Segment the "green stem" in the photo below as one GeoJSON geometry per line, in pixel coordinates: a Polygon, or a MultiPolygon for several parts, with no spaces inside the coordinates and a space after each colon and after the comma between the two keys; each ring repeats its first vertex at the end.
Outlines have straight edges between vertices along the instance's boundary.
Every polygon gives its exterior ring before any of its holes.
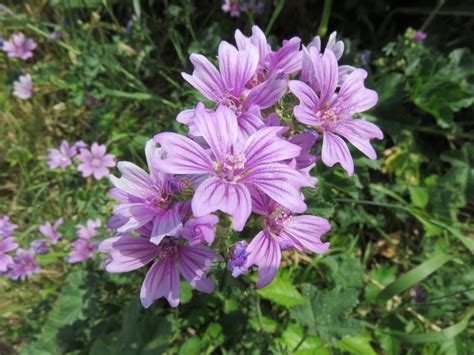
{"type": "Polygon", "coordinates": [[[444,4],[446,0],[438,0],[438,2],[436,6],[433,10],[420,28],[420,31],[425,31],[425,30],[437,14],[441,8],[444,4]]]}
{"type": "Polygon", "coordinates": [[[285,4],[285,0],[280,0],[272,15],[272,16],[266,28],[265,32],[266,36],[269,36],[271,30],[275,22],[279,16],[285,4]]]}
{"type": "Polygon", "coordinates": [[[304,332],[302,337],[300,341],[299,342],[292,351],[292,353],[295,353],[300,347],[304,342],[306,339],[308,335],[307,331],[308,330],[304,329],[304,332]]]}
{"type": "Polygon", "coordinates": [[[332,4],[332,0],[325,0],[324,3],[323,11],[321,20],[320,25],[318,31],[318,35],[322,37],[327,33],[329,20],[332,4]]]}

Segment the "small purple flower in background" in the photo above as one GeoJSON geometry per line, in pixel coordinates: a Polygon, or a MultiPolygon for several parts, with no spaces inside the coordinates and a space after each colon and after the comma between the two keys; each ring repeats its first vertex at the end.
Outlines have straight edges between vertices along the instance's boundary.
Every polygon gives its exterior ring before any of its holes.
{"type": "Polygon", "coordinates": [[[192,287],[202,292],[211,293],[215,287],[215,282],[207,277],[207,271],[213,262],[223,259],[210,249],[202,245],[190,246],[179,244],[175,239],[167,237],[158,245],[151,243],[149,238],[139,237],[120,236],[104,240],[99,247],[99,251],[111,253],[112,261],[106,267],[106,271],[115,273],[127,272],[138,269],[158,258],[148,271],[141,288],[140,297],[143,307],[148,308],[158,298],[165,297],[171,307],[178,307],[180,300],[179,272],[190,283],[192,287]]]}
{"type": "Polygon", "coordinates": [[[2,49],[4,42],[4,40],[1,36],[0,38],[0,49],[2,49]]]}
{"type": "Polygon", "coordinates": [[[40,272],[40,268],[39,265],[33,256],[35,255],[33,251],[29,250],[18,249],[15,258],[13,259],[13,263],[9,265],[8,275],[11,279],[16,280],[23,280],[27,277],[40,272]]]}
{"type": "Polygon", "coordinates": [[[415,288],[410,291],[410,295],[412,296],[411,304],[416,304],[424,302],[427,298],[428,295],[426,289],[422,286],[418,284],[415,287],[415,288]]]}
{"type": "Polygon", "coordinates": [[[39,228],[40,233],[47,237],[50,241],[52,244],[56,244],[58,241],[62,236],[62,234],[56,230],[63,224],[64,221],[63,218],[60,218],[55,222],[53,226],[50,221],[47,221],[42,225],[39,228]]]}
{"type": "MultiPolygon", "coordinates": [[[[0,5],[0,16],[3,12],[4,13],[8,16],[14,16],[14,13],[10,10],[4,6],[2,5],[0,5]]],[[[1,20],[1,16],[0,18],[1,20]]]]}
{"type": "Polygon", "coordinates": [[[110,154],[106,154],[106,146],[94,142],[91,147],[90,151],[85,148],[80,149],[80,153],[75,157],[82,163],[78,165],[77,170],[82,173],[83,176],[86,177],[93,175],[96,180],[99,180],[109,175],[109,168],[116,166],[114,155],[110,154]]]}
{"type": "Polygon", "coordinates": [[[413,41],[415,42],[419,42],[423,41],[427,38],[428,34],[425,32],[420,31],[416,31],[412,38],[413,41]]]}
{"type": "Polygon", "coordinates": [[[7,237],[4,239],[0,239],[0,273],[3,273],[7,271],[9,266],[13,263],[13,259],[10,255],[6,254],[18,248],[15,237],[7,237]]]}
{"type": "Polygon", "coordinates": [[[50,31],[47,41],[48,43],[52,43],[52,42],[61,38],[62,36],[62,34],[58,31],[52,31],[51,33],[50,31]]]}
{"type": "Polygon", "coordinates": [[[11,236],[13,232],[18,226],[18,225],[10,223],[9,220],[9,216],[0,216],[0,240],[3,238],[7,238],[11,236]]]}
{"type": "Polygon", "coordinates": [[[13,57],[20,58],[26,60],[34,55],[32,51],[38,46],[32,39],[26,39],[23,33],[16,33],[11,36],[10,40],[4,43],[1,49],[6,52],[9,57],[13,57]]]}
{"type": "Polygon", "coordinates": [[[84,99],[84,104],[89,107],[99,105],[101,102],[101,100],[91,95],[86,95],[84,99]]]}
{"type": "Polygon", "coordinates": [[[57,168],[64,169],[72,164],[71,158],[77,154],[77,143],[70,147],[67,141],[63,140],[60,145],[59,149],[49,149],[48,158],[49,158],[48,163],[49,169],[53,169],[57,168]]]}
{"type": "Polygon", "coordinates": [[[230,258],[227,265],[228,270],[231,271],[233,277],[236,278],[243,274],[248,273],[247,258],[250,255],[247,251],[248,243],[242,240],[241,241],[237,241],[230,251],[230,258]]]}
{"type": "Polygon", "coordinates": [[[32,242],[30,246],[31,246],[31,250],[36,254],[40,255],[49,253],[49,249],[47,245],[47,241],[43,239],[39,239],[32,242]]]}
{"type": "Polygon", "coordinates": [[[90,242],[85,239],[78,239],[70,244],[73,250],[65,259],[66,262],[71,263],[76,263],[91,259],[93,258],[93,252],[98,246],[99,242],[90,242]]]}
{"type": "Polygon", "coordinates": [[[30,98],[33,94],[33,88],[32,79],[30,74],[26,74],[28,75],[23,75],[19,76],[19,80],[14,82],[13,85],[14,88],[13,95],[21,99],[25,100],[30,98]]]}
{"type": "Polygon", "coordinates": [[[369,65],[372,52],[369,50],[365,50],[360,53],[360,60],[363,65],[367,66],[369,65]]]}
{"type": "Polygon", "coordinates": [[[101,222],[100,219],[93,220],[89,219],[86,224],[85,226],[80,224],[76,225],[77,233],[78,238],[86,240],[89,240],[90,238],[97,237],[100,233],[95,229],[101,226],[101,222]]]}
{"type": "Polygon", "coordinates": [[[131,33],[133,31],[134,25],[137,20],[137,18],[134,14],[129,21],[127,23],[125,30],[127,33],[131,33]]]}
{"type": "Polygon", "coordinates": [[[224,0],[224,2],[221,8],[223,12],[228,13],[226,12],[230,13],[230,16],[233,17],[238,17],[240,16],[241,6],[239,3],[239,0],[224,0]]]}
{"type": "Polygon", "coordinates": [[[301,252],[313,252],[319,254],[323,254],[328,251],[330,244],[321,242],[321,236],[329,232],[331,228],[329,222],[325,219],[317,216],[309,215],[294,215],[287,209],[279,205],[263,194],[252,193],[253,203],[253,211],[258,214],[264,217],[265,225],[263,230],[255,236],[247,248],[247,252],[250,254],[247,259],[246,268],[254,265],[258,265],[258,274],[257,287],[260,288],[267,286],[273,279],[278,271],[281,259],[281,251],[293,248],[301,252]]]}

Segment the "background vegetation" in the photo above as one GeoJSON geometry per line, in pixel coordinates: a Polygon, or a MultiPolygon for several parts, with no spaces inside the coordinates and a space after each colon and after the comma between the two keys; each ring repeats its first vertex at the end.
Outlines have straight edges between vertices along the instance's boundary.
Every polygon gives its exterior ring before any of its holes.
{"type": "MultiPolygon", "coordinates": [[[[15,234],[24,247],[38,237],[37,229],[44,221],[64,217],[63,241],[49,254],[40,258],[42,273],[22,282],[0,277],[0,353],[45,354],[270,353],[322,354],[337,353],[372,354],[469,354],[474,347],[472,323],[474,271],[472,267],[474,192],[474,61],[473,52],[474,8],[461,1],[336,1],[266,1],[263,14],[242,13],[238,18],[222,12],[220,1],[160,0],[126,1],[89,0],[5,1],[14,16],[0,12],[0,28],[3,39],[20,30],[39,43],[33,58],[26,62],[13,61],[0,52],[0,215],[7,214],[19,227],[15,234]],[[192,70],[187,56],[195,51],[214,58],[220,39],[232,41],[235,28],[248,33],[254,22],[267,32],[274,44],[297,34],[307,44],[317,32],[326,36],[335,29],[347,47],[343,62],[365,67],[369,72],[368,86],[379,91],[379,104],[369,113],[387,137],[376,145],[380,159],[372,162],[358,154],[356,174],[350,179],[340,170],[318,165],[319,189],[308,198],[311,210],[331,220],[331,252],[324,256],[306,256],[295,252],[287,254],[277,278],[269,287],[257,291],[252,284],[254,273],[237,280],[225,272],[225,265],[211,271],[220,288],[210,296],[194,292],[183,283],[182,306],[172,310],[163,300],[144,311],[137,301],[143,273],[112,275],[99,269],[99,259],[72,266],[62,261],[69,251],[67,243],[75,238],[75,225],[91,218],[109,219],[111,203],[105,193],[111,185],[105,180],[89,182],[73,170],[47,170],[47,149],[57,147],[62,139],[103,142],[118,159],[144,164],[143,149],[145,141],[163,129],[184,130],[175,120],[177,113],[195,103],[199,95],[179,75],[192,70]],[[27,101],[12,97],[12,82],[25,71],[33,76],[34,96],[27,101]],[[425,42],[412,41],[415,28],[429,33],[425,42]],[[50,41],[49,32],[59,31],[62,38],[50,41]]],[[[108,236],[104,227],[101,238],[108,236]]]]}

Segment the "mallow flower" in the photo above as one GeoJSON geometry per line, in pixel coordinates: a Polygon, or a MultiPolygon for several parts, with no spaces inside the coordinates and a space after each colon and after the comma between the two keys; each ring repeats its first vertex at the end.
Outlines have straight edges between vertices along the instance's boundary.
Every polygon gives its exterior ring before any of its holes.
{"type": "Polygon", "coordinates": [[[202,245],[193,246],[182,244],[179,239],[168,237],[164,238],[159,245],[154,244],[146,236],[134,237],[123,235],[104,240],[99,246],[99,251],[110,253],[112,260],[106,266],[107,272],[127,272],[138,269],[154,261],[147,273],[141,288],[140,297],[143,307],[147,308],[151,306],[154,301],[162,297],[166,298],[171,307],[178,307],[180,300],[180,286],[179,273],[187,280],[193,288],[206,293],[211,293],[215,287],[214,281],[206,276],[207,272],[213,261],[221,260],[220,256],[207,247],[202,245]]]}
{"type": "Polygon", "coordinates": [[[72,164],[71,158],[77,154],[77,146],[74,144],[73,146],[69,146],[69,144],[67,141],[63,140],[60,145],[58,149],[49,149],[48,158],[48,162],[47,162],[49,169],[53,169],[57,168],[64,169],[72,164]]]}
{"type": "Polygon", "coordinates": [[[54,224],[53,224],[49,221],[47,221],[42,225],[39,228],[40,233],[47,237],[51,243],[52,244],[56,244],[61,237],[62,237],[62,235],[58,230],[59,226],[61,226],[64,222],[63,218],[60,218],[56,220],[54,224]]]}
{"type": "Polygon", "coordinates": [[[106,154],[106,146],[94,142],[89,150],[85,148],[80,149],[79,153],[76,157],[81,163],[77,166],[77,170],[82,173],[83,176],[86,177],[93,175],[96,180],[99,180],[109,175],[109,168],[116,166],[115,160],[115,156],[111,154],[106,154]]]}
{"type": "Polygon", "coordinates": [[[101,222],[100,219],[92,220],[93,219],[88,219],[85,225],[80,224],[76,225],[76,231],[78,238],[86,240],[89,240],[90,238],[97,237],[100,233],[95,229],[101,226],[101,222]]]}
{"type": "Polygon", "coordinates": [[[76,263],[91,259],[93,258],[93,252],[97,247],[99,243],[98,241],[92,241],[92,242],[87,239],[78,238],[77,240],[73,241],[70,245],[74,250],[66,256],[65,261],[69,263],[76,263]]]}
{"type": "Polygon", "coordinates": [[[318,254],[322,254],[328,251],[330,244],[321,242],[321,236],[329,232],[331,228],[329,222],[325,219],[317,216],[309,215],[296,215],[286,208],[280,205],[263,194],[256,193],[252,194],[253,202],[253,211],[262,216],[263,230],[255,236],[246,249],[247,254],[245,267],[248,268],[255,264],[258,268],[258,274],[257,287],[260,288],[267,286],[273,279],[278,271],[281,259],[281,251],[293,248],[301,252],[313,252],[318,254]]]}
{"type": "Polygon", "coordinates": [[[34,274],[40,273],[40,267],[38,263],[34,257],[34,251],[30,250],[17,249],[16,255],[14,259],[13,258],[13,263],[9,265],[9,269],[7,274],[11,279],[16,280],[24,280],[28,277],[34,274]]]}
{"type": "MultiPolygon", "coordinates": [[[[258,48],[249,44],[245,49],[239,50],[232,45],[224,41],[219,45],[218,54],[219,70],[207,59],[203,56],[198,54],[191,54],[190,59],[194,67],[192,75],[182,73],[183,78],[187,81],[207,98],[216,104],[230,108],[236,115],[240,135],[245,138],[264,125],[260,111],[274,105],[283,95],[286,89],[286,81],[278,79],[267,80],[249,90],[247,85],[257,73],[259,58],[258,48]]],[[[189,126],[191,135],[196,136],[203,135],[196,128],[194,121],[194,109],[181,112],[177,117],[177,121],[189,126]]]]}
{"type": "Polygon", "coordinates": [[[14,237],[9,236],[4,239],[0,239],[0,273],[3,273],[7,271],[9,266],[13,263],[13,259],[8,253],[18,248],[18,245],[16,241],[16,238],[14,237]]]}
{"type": "Polygon", "coordinates": [[[267,41],[265,34],[257,25],[252,26],[252,36],[246,37],[240,30],[236,30],[235,35],[235,40],[239,51],[244,51],[245,49],[254,47],[258,49],[258,65],[253,77],[247,83],[247,87],[251,88],[263,82],[268,79],[286,77],[289,75],[297,73],[301,68],[301,57],[300,46],[301,42],[300,38],[296,37],[284,41],[280,49],[273,51],[267,41]]]}
{"type": "Polygon", "coordinates": [[[36,254],[40,255],[49,253],[49,249],[47,243],[48,242],[44,239],[37,239],[39,240],[34,240],[30,245],[30,249],[36,254]]]}
{"type": "Polygon", "coordinates": [[[0,239],[10,237],[15,229],[19,226],[10,222],[9,216],[4,215],[0,217],[0,239]]]}
{"type": "Polygon", "coordinates": [[[19,58],[25,60],[33,56],[33,51],[37,46],[33,39],[26,39],[23,33],[16,33],[11,36],[10,40],[3,43],[2,50],[6,52],[9,57],[14,57],[19,58]]]}
{"type": "Polygon", "coordinates": [[[185,202],[176,202],[172,199],[177,191],[173,189],[173,175],[159,172],[155,167],[156,163],[160,160],[163,154],[163,150],[157,149],[155,141],[149,140],[144,148],[149,171],[148,173],[133,163],[127,162],[119,162],[117,166],[122,175],[119,179],[111,174],[110,180],[115,187],[109,191],[109,195],[120,203],[114,210],[115,219],[120,221],[113,226],[121,233],[126,233],[136,230],[150,222],[152,226],[150,237],[151,242],[157,244],[166,236],[176,236],[182,227],[180,209],[185,202]]]}
{"type": "Polygon", "coordinates": [[[376,153],[370,143],[372,138],[383,139],[383,133],[377,126],[365,120],[353,118],[354,114],[366,111],[374,106],[379,98],[374,90],[367,89],[363,84],[367,74],[366,70],[360,69],[353,70],[337,90],[339,77],[337,60],[332,50],[326,49],[322,57],[315,48],[311,59],[318,89],[316,92],[314,87],[302,81],[294,80],[289,82],[290,91],[299,99],[299,105],[295,106],[293,110],[295,116],[298,121],[311,127],[321,132],[323,141],[321,154],[323,163],[331,167],[339,162],[350,177],[354,171],[354,163],[347,145],[341,137],[345,138],[370,159],[376,159],[376,153]]]}
{"type": "Polygon", "coordinates": [[[30,99],[33,94],[33,90],[32,79],[30,74],[26,74],[28,75],[23,75],[19,76],[18,81],[13,82],[13,95],[23,100],[25,100],[30,99]]]}
{"type": "Polygon", "coordinates": [[[233,277],[236,278],[243,274],[247,273],[248,271],[247,259],[250,254],[247,250],[248,244],[245,240],[237,241],[230,251],[230,257],[227,264],[227,269],[231,272],[233,277]]]}
{"type": "Polygon", "coordinates": [[[244,143],[240,143],[238,123],[233,111],[221,105],[213,114],[205,110],[203,105],[197,105],[195,123],[211,151],[205,149],[190,138],[174,133],[168,132],[157,134],[154,139],[166,152],[164,158],[156,162],[156,169],[166,173],[198,175],[205,177],[195,191],[192,200],[193,216],[200,217],[219,210],[232,216],[233,230],[242,231],[251,212],[252,204],[249,188],[254,187],[292,211],[302,212],[307,208],[299,189],[303,186],[309,186],[308,180],[295,169],[284,163],[285,160],[300,156],[301,148],[280,137],[281,127],[265,127],[254,133],[244,143]]]}

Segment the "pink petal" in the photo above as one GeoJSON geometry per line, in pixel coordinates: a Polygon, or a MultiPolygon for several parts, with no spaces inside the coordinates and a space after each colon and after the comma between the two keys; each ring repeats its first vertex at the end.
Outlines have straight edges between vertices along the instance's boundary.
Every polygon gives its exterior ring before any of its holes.
{"type": "Polygon", "coordinates": [[[314,112],[316,112],[319,107],[319,99],[313,89],[308,85],[301,81],[293,80],[288,83],[290,91],[299,99],[301,105],[306,107],[314,112]]]}
{"type": "Polygon", "coordinates": [[[226,107],[220,105],[215,113],[208,113],[205,109],[203,104],[201,102],[196,108],[194,121],[200,133],[208,144],[218,161],[224,161],[226,154],[230,153],[233,145],[237,140],[239,131],[238,129],[237,120],[233,111],[226,107]]]}
{"type": "Polygon", "coordinates": [[[251,79],[255,72],[257,67],[259,58],[257,49],[251,45],[242,50],[238,50],[233,46],[223,40],[219,45],[218,52],[219,69],[222,76],[222,80],[228,93],[236,97],[240,97],[243,92],[248,81],[251,79]]]}
{"type": "Polygon", "coordinates": [[[123,237],[115,237],[107,239],[100,243],[98,249],[102,252],[107,252],[111,254],[112,260],[107,266],[106,271],[114,273],[128,272],[142,267],[149,263],[158,255],[160,248],[150,242],[147,238],[122,236],[123,237]]]}
{"type": "Polygon", "coordinates": [[[356,69],[349,75],[342,85],[337,97],[337,102],[344,108],[346,113],[351,115],[355,113],[363,112],[375,106],[378,100],[378,94],[373,90],[365,88],[364,81],[367,76],[367,72],[362,69],[356,69]]]}
{"type": "Polygon", "coordinates": [[[183,78],[210,100],[214,102],[219,102],[220,100],[225,94],[224,84],[218,71],[204,56],[197,54],[191,54],[190,59],[194,67],[194,70],[192,76],[186,73],[182,73],[183,78]]]}
{"type": "Polygon", "coordinates": [[[256,235],[248,246],[246,251],[250,253],[247,260],[247,267],[254,265],[258,265],[258,276],[257,287],[260,288],[267,286],[274,278],[279,267],[281,259],[281,252],[280,247],[276,239],[271,236],[270,233],[265,230],[256,235]]]}
{"type": "Polygon", "coordinates": [[[171,307],[178,307],[180,299],[179,276],[176,266],[170,256],[163,259],[153,264],[153,265],[147,273],[141,289],[140,296],[141,301],[144,308],[149,308],[156,299],[163,297],[167,299],[171,307]]]}
{"type": "Polygon", "coordinates": [[[307,186],[308,180],[299,172],[287,165],[283,164],[274,164],[261,165],[253,169],[246,177],[246,183],[260,190],[266,194],[281,205],[295,212],[300,213],[304,212],[307,207],[303,200],[299,190],[301,186],[307,186]]]}
{"type": "Polygon", "coordinates": [[[277,103],[281,98],[284,94],[286,90],[286,80],[274,79],[270,80],[267,80],[257,86],[249,91],[248,95],[245,101],[245,107],[249,107],[252,105],[258,105],[261,109],[265,109],[270,107],[277,103]]]}
{"type": "Polygon", "coordinates": [[[246,158],[245,168],[246,168],[268,163],[277,162],[297,157],[301,152],[301,148],[298,146],[278,137],[281,127],[266,127],[261,129],[257,132],[250,136],[245,145],[243,152],[246,158]]]}
{"type": "Polygon", "coordinates": [[[328,251],[330,244],[328,243],[322,243],[320,239],[322,235],[323,235],[330,231],[331,227],[329,223],[326,219],[320,217],[308,215],[301,216],[295,216],[290,224],[286,225],[281,233],[282,236],[285,237],[291,241],[294,247],[301,251],[311,251],[315,253],[322,254],[328,251]]]}
{"type": "Polygon", "coordinates": [[[311,58],[313,62],[315,74],[320,91],[319,97],[320,105],[323,105],[329,101],[333,96],[335,92],[338,82],[338,67],[337,60],[334,54],[331,50],[326,49],[322,57],[318,54],[317,50],[312,50],[311,53],[312,57],[311,58]]]}
{"type": "Polygon", "coordinates": [[[153,228],[150,237],[150,241],[154,244],[158,245],[162,240],[165,236],[175,236],[182,227],[181,219],[178,211],[174,208],[159,214],[156,216],[153,222],[153,228]]]}
{"type": "Polygon", "coordinates": [[[232,225],[234,230],[238,231],[242,231],[251,212],[251,200],[249,191],[243,184],[233,183],[217,177],[210,177],[202,183],[195,192],[192,201],[192,209],[195,216],[200,217],[206,215],[215,211],[220,210],[232,216],[232,225]]]}
{"type": "Polygon", "coordinates": [[[329,132],[325,131],[323,134],[322,157],[322,160],[325,165],[331,167],[335,165],[336,163],[340,163],[349,176],[352,176],[354,171],[354,164],[349,150],[345,142],[339,137],[329,132]]]}
{"type": "Polygon", "coordinates": [[[158,134],[153,139],[164,148],[167,154],[166,159],[158,160],[155,166],[158,170],[168,173],[175,174],[206,174],[214,171],[212,162],[204,149],[195,142],[188,138],[175,133],[166,132],[158,134]]]}

